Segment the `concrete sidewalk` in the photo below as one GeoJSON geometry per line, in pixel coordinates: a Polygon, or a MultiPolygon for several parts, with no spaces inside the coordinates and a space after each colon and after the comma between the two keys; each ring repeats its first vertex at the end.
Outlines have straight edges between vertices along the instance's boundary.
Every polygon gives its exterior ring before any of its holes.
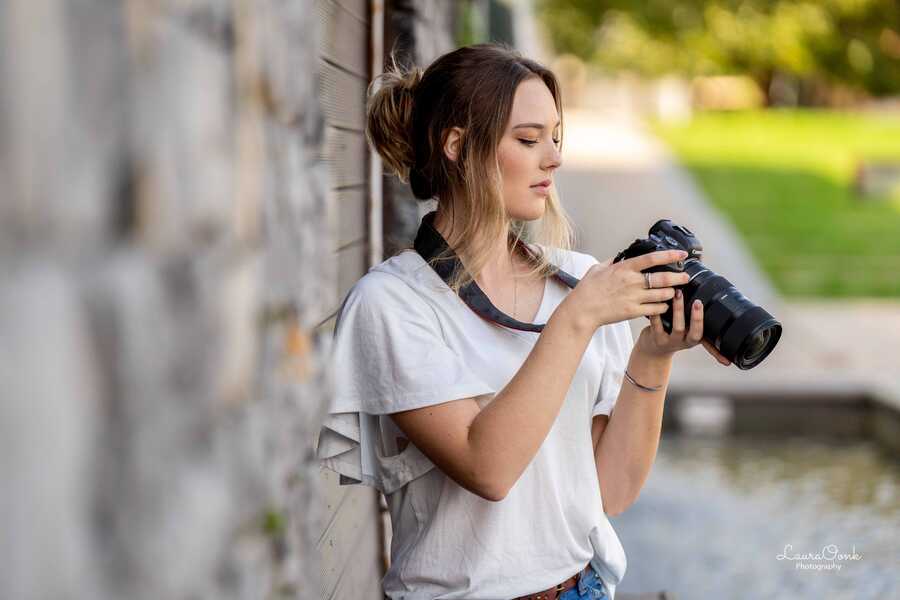
{"type": "MultiPolygon", "coordinates": [[[[783,336],[773,353],[760,365],[749,371],[719,365],[700,347],[677,354],[669,390],[678,395],[707,395],[731,397],[743,394],[770,397],[806,395],[846,397],[877,396],[896,410],[900,409],[900,302],[788,302],[781,298],[757,266],[733,226],[707,202],[688,174],[677,165],[668,151],[645,131],[640,122],[626,113],[568,109],[566,113],[563,165],[555,179],[563,204],[577,226],[579,248],[602,260],[613,255],[638,237],[645,237],[650,226],[659,218],[670,218],[691,228],[704,244],[704,263],[733,283],[741,292],[775,316],[784,326],[783,336]]],[[[635,335],[648,323],[644,318],[631,322],[635,335]]]]}

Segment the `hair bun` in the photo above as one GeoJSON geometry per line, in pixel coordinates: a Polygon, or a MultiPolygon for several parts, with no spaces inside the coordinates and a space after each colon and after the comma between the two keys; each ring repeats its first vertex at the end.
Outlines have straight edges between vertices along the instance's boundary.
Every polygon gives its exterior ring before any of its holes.
{"type": "Polygon", "coordinates": [[[370,83],[367,91],[366,122],[366,138],[382,158],[387,167],[404,182],[408,182],[415,159],[415,149],[412,142],[412,129],[411,124],[416,92],[424,71],[416,66],[406,70],[399,68],[392,56],[392,65],[370,83]],[[382,86],[373,91],[379,81],[382,86]]]}

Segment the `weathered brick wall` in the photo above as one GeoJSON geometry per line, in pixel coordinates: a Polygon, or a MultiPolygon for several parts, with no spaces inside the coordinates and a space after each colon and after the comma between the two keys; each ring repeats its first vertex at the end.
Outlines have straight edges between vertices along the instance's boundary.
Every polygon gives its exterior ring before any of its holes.
{"type": "Polygon", "coordinates": [[[0,598],[319,598],[322,586],[316,547],[326,517],[312,443],[329,386],[323,369],[329,337],[314,335],[314,327],[335,309],[339,291],[328,203],[324,116],[315,78],[322,35],[309,1],[239,0],[134,0],[129,2],[9,0],[0,5],[0,472],[0,598]]]}

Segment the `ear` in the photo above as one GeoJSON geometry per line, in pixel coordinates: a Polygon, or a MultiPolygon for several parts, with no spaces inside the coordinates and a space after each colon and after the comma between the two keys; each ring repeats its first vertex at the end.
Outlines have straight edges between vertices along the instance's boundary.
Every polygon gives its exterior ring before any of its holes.
{"type": "Polygon", "coordinates": [[[458,127],[453,127],[445,136],[443,149],[445,154],[451,161],[455,162],[459,155],[459,150],[460,140],[464,130],[458,127]]]}

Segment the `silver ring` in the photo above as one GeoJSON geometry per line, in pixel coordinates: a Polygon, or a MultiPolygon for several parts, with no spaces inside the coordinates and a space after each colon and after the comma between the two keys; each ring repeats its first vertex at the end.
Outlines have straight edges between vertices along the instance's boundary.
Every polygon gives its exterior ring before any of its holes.
{"type": "Polygon", "coordinates": [[[645,283],[645,289],[649,289],[653,288],[651,279],[652,273],[648,272],[646,272],[642,275],[644,275],[645,283]]]}

